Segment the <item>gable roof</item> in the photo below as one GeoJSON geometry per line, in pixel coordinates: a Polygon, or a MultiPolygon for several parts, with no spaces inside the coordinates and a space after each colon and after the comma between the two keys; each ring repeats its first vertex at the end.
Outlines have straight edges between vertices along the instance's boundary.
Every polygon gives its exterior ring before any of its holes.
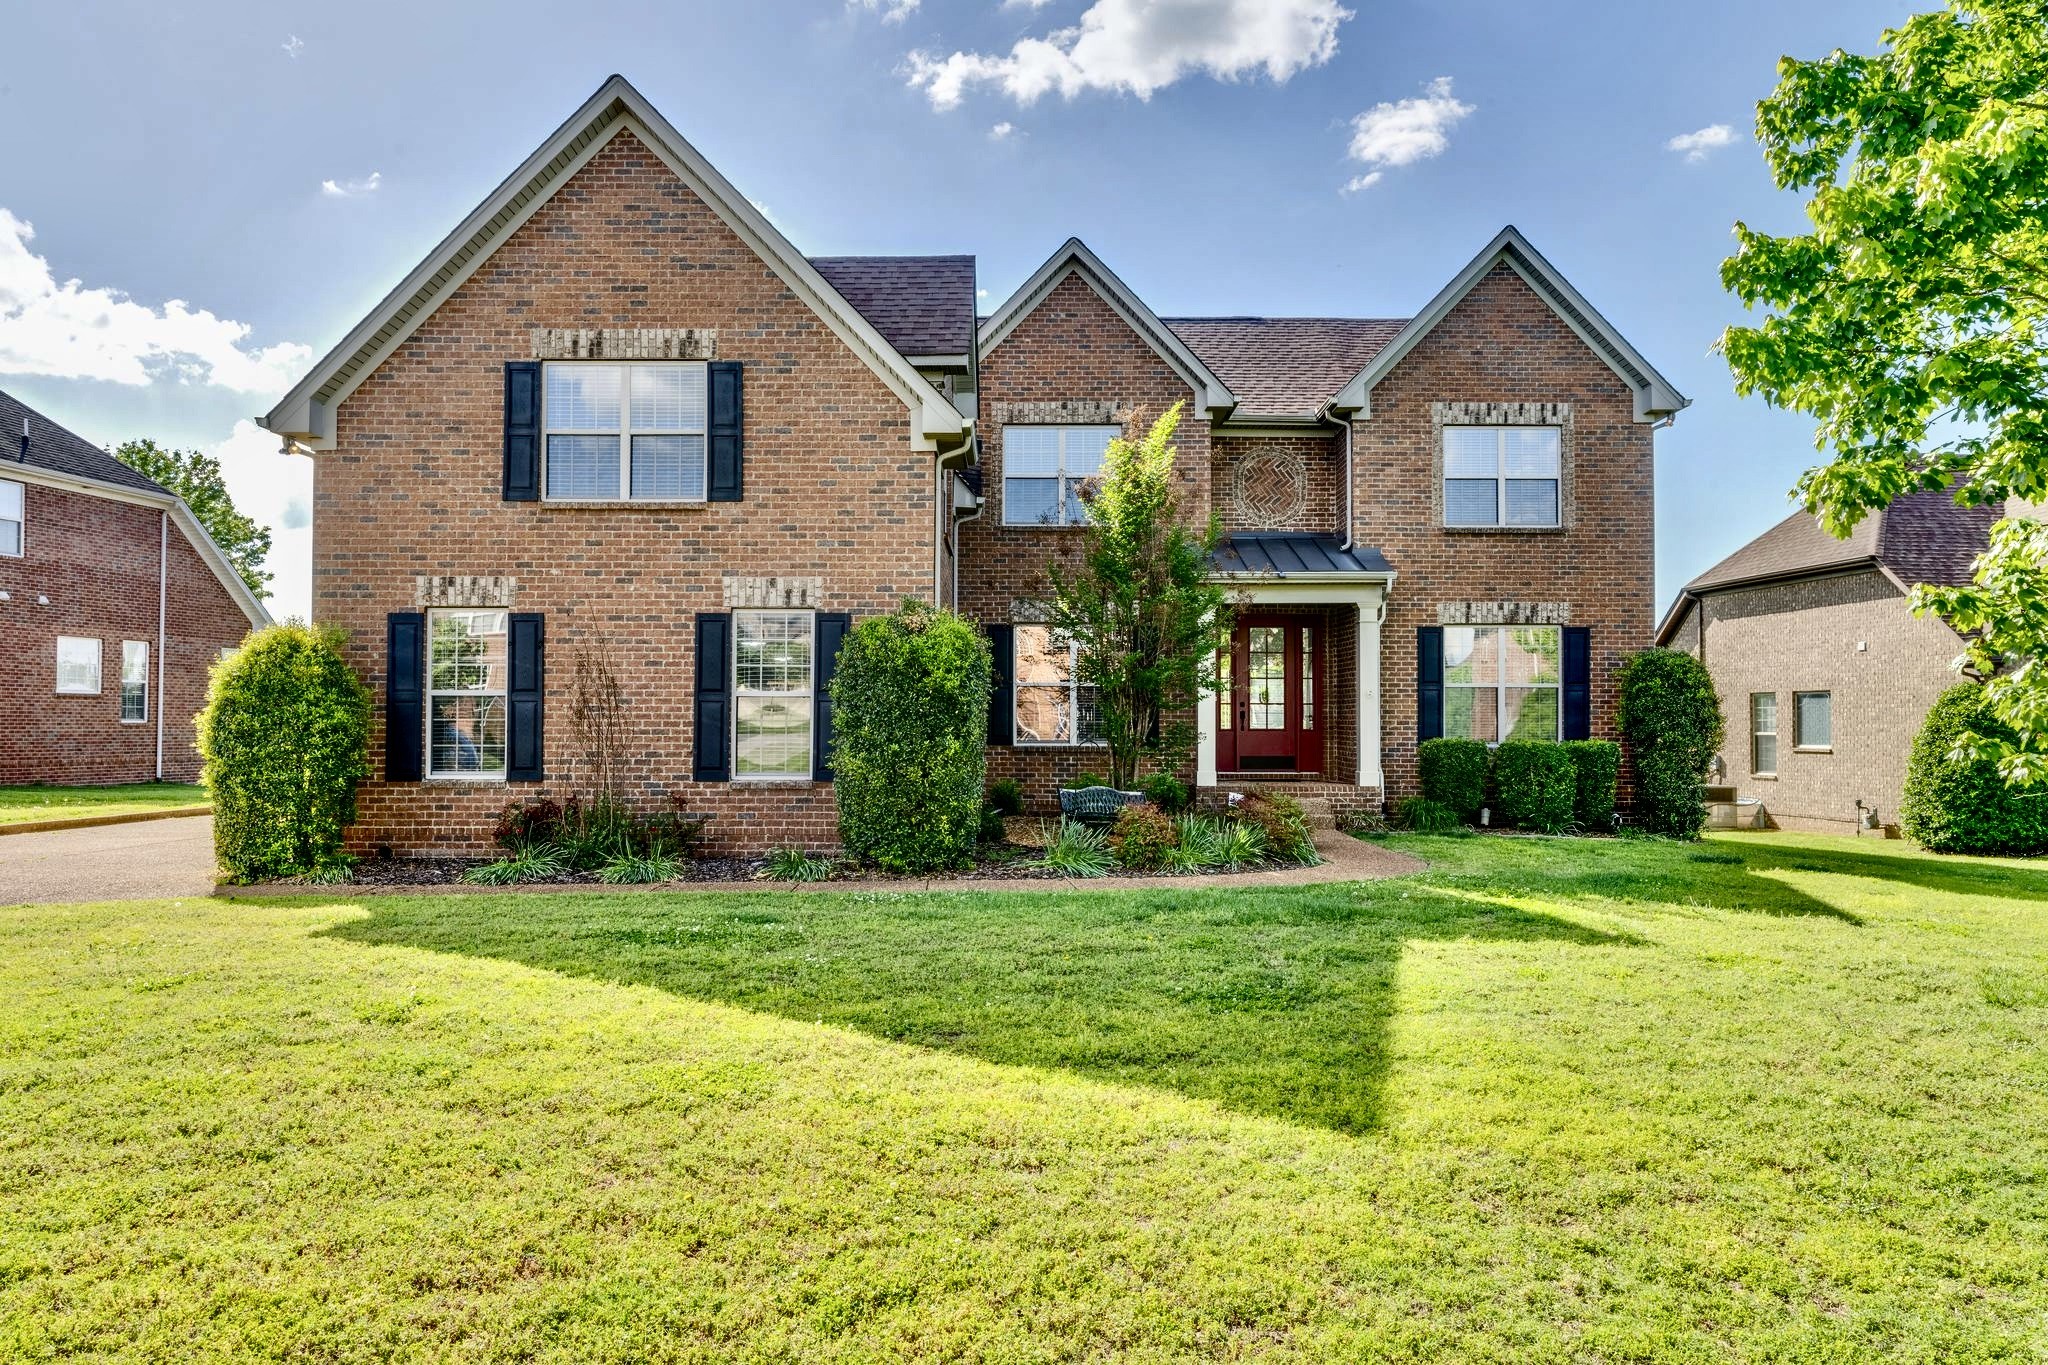
{"type": "Polygon", "coordinates": [[[255,628],[270,624],[272,618],[193,513],[177,495],[0,390],[0,448],[0,477],[50,485],[100,497],[163,509],[255,628]],[[24,420],[28,421],[28,441],[25,459],[21,442],[24,420]]]}
{"type": "Polygon", "coordinates": [[[621,131],[631,131],[776,273],[911,409],[913,441],[922,448],[958,441],[972,425],[809,261],[621,76],[613,75],[414,269],[261,420],[262,426],[315,451],[333,446],[335,411],[353,389],[599,150],[621,131]]]}
{"type": "Polygon", "coordinates": [[[1078,238],[1069,238],[993,313],[982,321],[978,339],[981,354],[991,352],[1069,275],[1078,275],[1194,390],[1198,408],[1211,415],[1225,413],[1237,406],[1238,399],[1221,378],[1078,238]]]}
{"type": "Polygon", "coordinates": [[[975,258],[969,254],[930,256],[845,256],[808,258],[813,267],[905,357],[968,357],[974,348],[976,294],[975,258]]]}
{"type": "Polygon", "coordinates": [[[1358,411],[1369,417],[1371,390],[1494,268],[1503,264],[1516,272],[1635,392],[1636,420],[1649,421],[1671,416],[1691,403],[1668,382],[1533,248],[1516,228],[1509,224],[1337,393],[1330,403],[1335,410],[1358,411]]]}
{"type": "Polygon", "coordinates": [[[1166,318],[1162,321],[1223,379],[1240,401],[1234,417],[1315,418],[1341,388],[1401,331],[1407,319],[1232,317],[1166,318]]]}

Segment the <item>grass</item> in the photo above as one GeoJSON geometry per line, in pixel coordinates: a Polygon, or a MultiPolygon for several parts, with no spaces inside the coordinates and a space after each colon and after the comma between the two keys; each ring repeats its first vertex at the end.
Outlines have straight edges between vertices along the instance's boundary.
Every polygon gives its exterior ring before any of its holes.
{"type": "Polygon", "coordinates": [[[125,815],[186,806],[206,806],[210,800],[203,786],[171,783],[141,783],[109,786],[85,787],[47,786],[0,786],[0,824],[91,816],[125,815]]]}
{"type": "Polygon", "coordinates": [[[1649,842],[1398,837],[1434,866],[1417,879],[1246,892],[570,894],[20,908],[0,912],[0,1356],[845,1360],[1952,1360],[2041,1359],[2048,1336],[2048,877],[2016,864],[1921,858],[1892,843],[1741,835],[1694,847],[1649,842]]]}

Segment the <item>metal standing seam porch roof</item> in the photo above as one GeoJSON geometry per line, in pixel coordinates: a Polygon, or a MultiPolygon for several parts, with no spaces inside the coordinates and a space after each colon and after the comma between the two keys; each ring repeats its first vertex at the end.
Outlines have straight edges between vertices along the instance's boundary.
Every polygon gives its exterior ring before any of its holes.
{"type": "Polygon", "coordinates": [[[1209,559],[1215,573],[1233,575],[1268,575],[1280,578],[1355,575],[1374,578],[1390,577],[1394,569],[1378,549],[1355,545],[1347,551],[1336,535],[1288,532],[1236,533],[1226,535],[1209,559]]]}

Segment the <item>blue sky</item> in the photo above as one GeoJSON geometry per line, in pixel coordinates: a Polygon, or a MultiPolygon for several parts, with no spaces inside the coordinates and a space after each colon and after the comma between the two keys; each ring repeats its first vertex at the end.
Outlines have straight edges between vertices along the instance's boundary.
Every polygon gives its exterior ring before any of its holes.
{"type": "Polygon", "coordinates": [[[1874,48],[1880,31],[1921,5],[1831,0],[1538,4],[1489,0],[758,0],[754,3],[186,4],[23,6],[8,18],[10,59],[0,71],[0,125],[16,131],[0,152],[0,385],[95,441],[139,436],[222,451],[240,501],[277,529],[278,613],[306,610],[306,470],[246,422],[362,315],[611,71],[623,72],[807,253],[973,252],[989,302],[999,300],[1068,235],[1080,235],[1161,313],[1407,315],[1504,224],[1512,221],[1695,402],[1658,440],[1658,595],[1665,602],[1684,580],[1785,514],[1790,484],[1814,458],[1809,420],[1738,399],[1710,343],[1739,312],[1716,277],[1733,221],[1795,231],[1800,204],[1775,192],[1748,130],[1780,55],[1874,48]],[[1670,140],[1721,126],[1688,152],[1670,140]]]}

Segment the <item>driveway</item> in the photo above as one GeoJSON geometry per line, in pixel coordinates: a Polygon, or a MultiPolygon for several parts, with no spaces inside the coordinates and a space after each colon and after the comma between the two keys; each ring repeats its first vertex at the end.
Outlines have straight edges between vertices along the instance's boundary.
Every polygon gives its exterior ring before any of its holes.
{"type": "Polygon", "coordinates": [[[0,905],[198,897],[210,895],[215,880],[210,816],[191,816],[135,823],[72,829],[0,837],[0,905]]]}

